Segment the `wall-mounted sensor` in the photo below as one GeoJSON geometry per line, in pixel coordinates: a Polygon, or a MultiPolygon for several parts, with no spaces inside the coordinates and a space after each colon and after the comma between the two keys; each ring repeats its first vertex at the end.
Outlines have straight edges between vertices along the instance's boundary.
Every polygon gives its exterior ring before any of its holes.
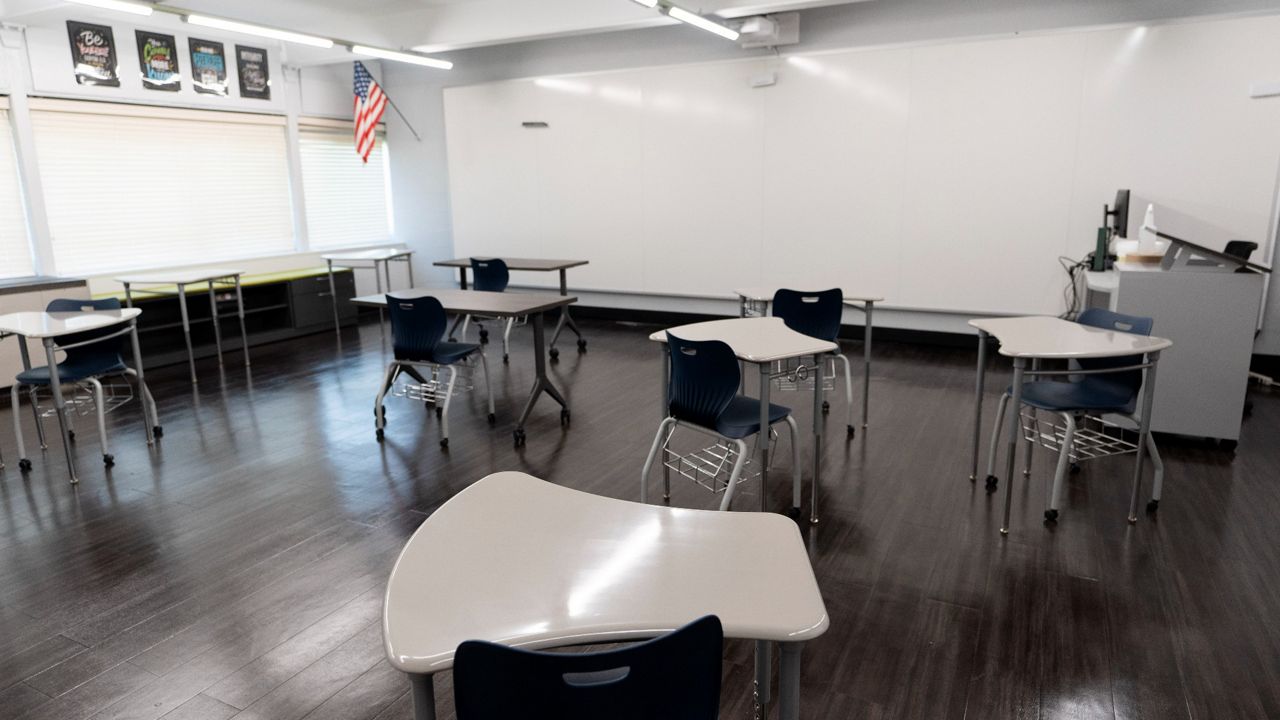
{"type": "Polygon", "coordinates": [[[522,127],[527,128],[540,129],[549,127],[549,123],[542,121],[526,121],[522,123],[522,127]]]}
{"type": "Polygon", "coordinates": [[[777,81],[777,75],[773,72],[768,72],[755,75],[749,78],[749,86],[753,88],[761,88],[775,85],[777,81]]]}

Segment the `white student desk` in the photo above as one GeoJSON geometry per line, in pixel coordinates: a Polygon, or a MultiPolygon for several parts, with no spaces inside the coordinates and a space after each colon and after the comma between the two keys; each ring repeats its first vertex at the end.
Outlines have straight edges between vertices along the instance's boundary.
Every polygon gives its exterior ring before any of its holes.
{"type": "MultiPolygon", "coordinates": [[[[147,441],[148,445],[154,444],[153,426],[159,424],[150,415],[141,356],[135,320],[143,311],[134,307],[117,310],[100,310],[88,312],[19,312],[0,316],[0,338],[15,335],[19,337],[22,363],[25,371],[32,367],[26,342],[28,338],[41,340],[45,350],[46,362],[51,371],[51,389],[57,414],[71,484],[77,484],[79,480],[69,438],[66,405],[62,390],[55,353],[59,348],[56,339],[72,334],[117,326],[126,326],[116,333],[84,343],[89,344],[106,340],[119,334],[129,333],[137,378],[141,391],[147,441]]],[[[14,421],[18,422],[16,406],[14,421]]]]}
{"type": "Polygon", "coordinates": [[[1146,367],[1139,434],[1134,472],[1135,479],[1129,521],[1136,522],[1139,483],[1150,424],[1153,391],[1156,379],[1156,367],[1160,352],[1173,344],[1167,339],[1091,327],[1054,317],[1029,316],[1022,317],[974,319],[968,324],[979,331],[974,430],[970,481],[976,481],[981,428],[981,415],[985,381],[986,349],[989,337],[994,337],[1000,344],[999,354],[1013,359],[1013,374],[1007,430],[1005,507],[1000,533],[1008,533],[1016,449],[1020,424],[1023,377],[1043,374],[1037,370],[1027,370],[1028,360],[1072,360],[1143,355],[1146,367]]]}
{"type": "MultiPolygon", "coordinates": [[[[407,249],[380,248],[368,250],[331,253],[320,256],[326,261],[335,322],[335,332],[341,333],[338,302],[334,274],[334,267],[357,269],[372,269],[375,281],[375,287],[378,293],[384,292],[383,278],[385,277],[385,291],[391,291],[390,263],[398,261],[405,264],[408,274],[408,284],[411,289],[414,284],[411,257],[414,251],[407,249]]],[[[378,308],[380,325],[383,320],[383,308],[378,308]]]]}
{"type": "MultiPolygon", "coordinates": [[[[588,260],[570,260],[527,258],[514,258],[500,257],[511,271],[547,272],[559,272],[559,294],[567,297],[567,269],[588,265],[588,260]]],[[[555,346],[562,331],[567,326],[578,337],[577,344],[580,353],[585,351],[587,343],[570,314],[567,304],[563,309],[549,345],[549,352],[552,359],[558,358],[558,351],[555,346]]],[[[455,268],[459,269],[459,288],[464,290],[468,288],[467,272],[471,265],[470,258],[457,258],[434,262],[434,266],[455,268]]],[[[476,256],[486,258],[497,256],[476,256]]]]}
{"type": "MultiPolygon", "coordinates": [[[[778,515],[664,508],[601,497],[558,486],[518,472],[500,472],[481,479],[453,497],[425,520],[400,553],[387,585],[383,617],[384,645],[391,665],[411,676],[416,720],[435,718],[433,675],[450,668],[459,643],[475,638],[530,649],[654,638],[707,614],[717,614],[727,637],[758,640],[757,647],[781,642],[780,718],[798,719],[801,644],[825,633],[830,621],[796,524],[778,515]]],[[[768,703],[769,674],[757,689],[762,703],[768,703]]]]}
{"type": "MultiPolygon", "coordinates": [[[[843,293],[843,305],[860,310],[864,313],[864,377],[862,405],[862,427],[866,428],[868,424],[869,408],[869,395],[872,355],[873,312],[875,303],[884,301],[884,297],[843,293]]],[[[763,316],[768,314],[770,303],[779,288],[761,287],[753,287],[734,290],[739,297],[740,317],[763,316]]]]}
{"type": "MultiPolygon", "coordinates": [[[[446,312],[462,315],[468,314],[501,317],[528,316],[533,327],[535,363],[535,381],[527,402],[518,420],[513,436],[517,447],[524,445],[526,440],[525,423],[540,395],[545,392],[562,406],[561,423],[569,422],[569,410],[567,402],[546,374],[544,347],[545,332],[542,313],[576,303],[577,297],[538,293],[500,293],[451,289],[417,288],[395,291],[394,297],[405,299],[431,296],[439,300],[446,312]]],[[[354,297],[352,302],[359,306],[385,308],[387,294],[354,297]]]]}
{"type": "MultiPolygon", "coordinates": [[[[729,345],[738,359],[757,366],[760,374],[761,432],[767,439],[768,427],[768,409],[773,373],[773,362],[812,355],[814,364],[807,372],[821,371],[823,355],[839,350],[835,343],[814,338],[792,330],[778,317],[757,317],[709,321],[675,327],[650,334],[650,340],[663,343],[662,414],[666,417],[670,376],[670,359],[667,337],[668,332],[682,339],[697,341],[718,340],[729,345]]],[[[811,523],[818,523],[817,502],[820,471],[823,391],[821,382],[815,382],[814,401],[814,455],[811,494],[811,523]]],[[[769,457],[769,442],[759,442],[761,483],[761,511],[766,510],[769,457]]],[[[663,463],[664,475],[670,469],[663,463]]]]}
{"type": "MultiPolygon", "coordinates": [[[[230,284],[234,285],[246,367],[250,364],[243,300],[241,289],[241,277],[245,272],[237,269],[214,268],[183,271],[170,271],[122,276],[114,279],[123,284],[126,295],[126,305],[132,308],[134,285],[175,285],[178,298],[192,384],[198,383],[195,367],[195,361],[191,338],[189,317],[186,301],[186,286],[207,284],[218,362],[222,363],[221,335],[215,288],[217,284],[230,284]]],[[[165,291],[156,289],[138,289],[137,292],[154,295],[167,295],[165,291]]]]}

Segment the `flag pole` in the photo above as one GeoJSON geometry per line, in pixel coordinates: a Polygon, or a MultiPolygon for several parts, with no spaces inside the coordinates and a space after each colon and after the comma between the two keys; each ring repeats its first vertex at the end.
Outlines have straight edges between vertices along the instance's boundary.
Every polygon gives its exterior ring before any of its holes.
{"type": "MultiPolygon", "coordinates": [[[[406,117],[383,88],[383,95],[387,100],[389,104],[404,123],[416,140],[422,141],[421,137],[409,122],[406,117]]],[[[367,68],[362,62],[357,60],[356,64],[364,68],[368,72],[367,68]]]]}

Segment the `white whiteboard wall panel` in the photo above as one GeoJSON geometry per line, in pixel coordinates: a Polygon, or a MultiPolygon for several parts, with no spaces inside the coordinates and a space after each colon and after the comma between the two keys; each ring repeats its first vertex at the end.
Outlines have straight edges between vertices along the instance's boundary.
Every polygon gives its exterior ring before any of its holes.
{"type": "Polygon", "coordinates": [[[809,289],[844,287],[863,293],[900,299],[900,228],[903,206],[907,203],[905,166],[911,54],[909,50],[790,57],[779,64],[777,86],[756,91],[766,98],[764,117],[764,244],[761,274],[764,283],[809,289]]]}
{"type": "Polygon", "coordinates": [[[763,69],[759,62],[697,65],[653,70],[637,73],[645,89],[643,113],[644,146],[637,201],[643,204],[645,249],[642,289],[689,293],[727,293],[740,283],[759,284],[762,252],[762,94],[748,86],[749,77],[763,69]]]}
{"type": "Polygon", "coordinates": [[[902,296],[894,301],[918,307],[1029,313],[1057,312],[1063,275],[1055,260],[1066,248],[1072,174],[1079,118],[1081,39],[1070,34],[919,48],[912,52],[912,103],[906,171],[911,180],[903,213],[902,246],[902,296]]]}
{"type": "Polygon", "coordinates": [[[1085,71],[1080,158],[1075,196],[1090,202],[1078,202],[1072,217],[1073,236],[1085,235],[1102,220],[1098,197],[1110,198],[1119,187],[1133,188],[1128,237],[1135,237],[1149,202],[1158,205],[1156,221],[1160,229],[1211,247],[1221,247],[1230,239],[1250,239],[1265,246],[1280,152],[1280,102],[1249,98],[1250,78],[1275,76],[1280,70],[1280,18],[1268,17],[1242,21],[1153,26],[1092,33],[1085,37],[1085,71]]]}

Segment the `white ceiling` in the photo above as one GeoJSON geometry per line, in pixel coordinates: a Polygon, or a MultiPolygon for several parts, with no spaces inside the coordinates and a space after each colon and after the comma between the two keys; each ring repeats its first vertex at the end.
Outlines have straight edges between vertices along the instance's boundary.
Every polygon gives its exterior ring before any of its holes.
{"type": "MultiPolygon", "coordinates": [[[[434,52],[560,36],[602,32],[672,23],[655,11],[626,0],[163,0],[163,4],[213,15],[391,48],[414,48],[434,52]]],[[[129,16],[67,3],[62,0],[0,0],[0,17],[7,22],[22,24],[73,13],[82,17],[125,18],[129,16]]],[[[730,17],[860,1],[856,0],[687,0],[685,6],[700,12],[730,17]]],[[[308,64],[346,60],[345,54],[299,52],[290,61],[308,64]]],[[[159,13],[152,19],[169,24],[159,13]]]]}

